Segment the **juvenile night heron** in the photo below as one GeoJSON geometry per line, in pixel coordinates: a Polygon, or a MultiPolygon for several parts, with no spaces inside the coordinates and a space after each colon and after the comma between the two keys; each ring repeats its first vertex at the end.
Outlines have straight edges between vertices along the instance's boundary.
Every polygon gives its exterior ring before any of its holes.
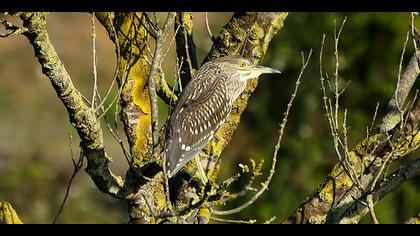
{"type": "MultiPolygon", "coordinates": [[[[280,71],[271,68],[254,65],[247,59],[239,57],[225,56],[206,63],[196,72],[191,80],[184,89],[170,117],[166,132],[165,148],[166,168],[167,174],[169,178],[173,177],[179,170],[206,146],[223,123],[231,110],[232,105],[239,95],[244,91],[248,79],[256,78],[265,73],[281,73],[280,71]]],[[[201,178],[204,182],[208,181],[206,177],[200,163],[197,163],[200,173],[201,178]]]]}

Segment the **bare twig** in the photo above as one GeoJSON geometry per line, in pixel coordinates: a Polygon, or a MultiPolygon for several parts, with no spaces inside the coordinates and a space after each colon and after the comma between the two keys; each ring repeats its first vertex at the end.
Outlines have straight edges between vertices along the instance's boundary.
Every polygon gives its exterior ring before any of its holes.
{"type": "Polygon", "coordinates": [[[334,50],[335,60],[334,83],[332,86],[328,79],[327,82],[330,89],[334,95],[334,108],[331,101],[326,93],[324,82],[325,79],[323,75],[322,67],[322,63],[323,51],[325,39],[325,33],[321,42],[320,61],[320,75],[321,89],[323,93],[323,97],[324,107],[330,128],[331,134],[332,135],[334,148],[337,155],[340,163],[345,171],[349,177],[359,190],[363,189],[360,182],[355,170],[349,159],[349,155],[347,133],[347,126],[346,122],[347,114],[347,110],[345,109],[344,119],[342,124],[343,130],[343,141],[339,131],[339,123],[338,119],[339,111],[339,99],[341,94],[345,91],[346,87],[340,90],[339,85],[339,54],[338,47],[341,34],[345,23],[347,18],[346,17],[343,21],[338,33],[337,32],[336,21],[334,21],[335,26],[334,29],[334,50]],[[340,148],[344,151],[344,155],[342,155],[340,148]]]}
{"type": "MultiPolygon", "coordinates": [[[[122,81],[120,86],[116,94],[113,99],[105,110],[99,115],[97,119],[100,120],[103,116],[107,115],[106,114],[112,106],[119,98],[125,84],[127,77],[128,70],[129,66],[129,63],[126,63],[124,69],[122,76],[122,81]]],[[[96,111],[100,108],[103,107],[103,103],[105,102],[106,98],[105,96],[101,101],[100,106],[96,107],[95,111],[96,111]]],[[[110,92],[111,86],[113,86],[114,82],[111,82],[110,88],[109,90],[110,92]]],[[[108,93],[107,93],[108,95],[110,94],[108,93]]]]}
{"type": "Polygon", "coordinates": [[[97,67],[96,48],[96,36],[95,17],[95,13],[94,11],[91,18],[92,22],[92,35],[91,33],[92,39],[92,57],[93,73],[94,81],[92,98],[91,107],[94,108],[95,106],[95,97],[97,93],[98,88],[97,79],[97,67]]]}
{"type": "MultiPolygon", "coordinates": [[[[417,88],[414,95],[414,98],[413,98],[411,103],[409,104],[405,110],[409,113],[411,113],[413,111],[415,104],[418,100],[417,101],[418,97],[419,91],[417,88]]],[[[406,127],[407,123],[409,120],[410,116],[408,115],[406,115],[403,124],[404,122],[404,127],[406,127]]]]}
{"type": "Polygon", "coordinates": [[[136,11],[135,14],[134,12],[135,16],[142,25],[149,35],[152,36],[153,39],[156,39],[157,32],[158,30],[154,23],[153,23],[148,15],[148,13],[143,13],[140,18],[136,11]],[[147,24],[145,24],[142,18],[144,17],[146,20],[147,24]]]}
{"type": "MultiPolygon", "coordinates": [[[[334,89],[335,97],[335,109],[334,118],[336,127],[336,131],[338,134],[338,118],[339,102],[340,90],[339,92],[338,81],[339,76],[338,74],[339,66],[339,62],[338,45],[342,30],[347,19],[347,17],[345,17],[339,30],[338,35],[336,32],[336,27],[334,27],[334,36],[335,44],[334,42],[335,47],[335,51],[334,51],[336,63],[335,64],[334,80],[335,90],[334,89]]],[[[336,24],[335,20],[334,23],[336,24]]]]}
{"type": "Polygon", "coordinates": [[[148,79],[149,94],[151,103],[152,125],[152,134],[153,152],[153,156],[157,155],[157,150],[156,146],[158,143],[159,136],[158,127],[158,108],[156,90],[155,80],[158,69],[161,65],[162,59],[163,45],[169,33],[169,29],[172,27],[176,13],[172,12],[168,14],[165,23],[162,30],[158,32],[157,37],[155,48],[154,55],[148,79]]]}
{"type": "Polygon", "coordinates": [[[165,80],[165,75],[161,67],[159,69],[158,67],[159,78],[156,85],[157,94],[166,104],[171,105],[173,101],[177,101],[178,97],[177,96],[174,92],[174,88],[171,88],[167,83],[166,78],[165,80]]]}
{"type": "MultiPolygon", "coordinates": [[[[99,120],[104,116],[105,116],[108,111],[112,106],[115,103],[119,100],[123,89],[127,79],[128,73],[129,71],[130,63],[125,63],[124,65],[123,72],[121,76],[121,83],[117,92],[117,93],[111,102],[105,110],[103,110],[102,114],[98,115],[98,120],[99,120]]],[[[114,77],[109,88],[108,89],[107,93],[98,106],[96,107],[95,112],[96,113],[98,109],[102,107],[110,93],[111,90],[116,80],[117,80],[118,74],[120,59],[120,49],[119,44],[118,46],[116,46],[117,52],[117,65],[118,67],[116,67],[114,73],[114,77]]],[[[130,50],[129,53],[128,62],[131,61],[133,54],[132,46],[134,40],[132,34],[130,34],[130,42],[129,46],[130,50]]],[[[119,43],[118,42],[118,37],[116,37],[116,45],[119,43]]],[[[113,26],[111,27],[115,30],[113,26]]]]}
{"type": "Polygon", "coordinates": [[[83,165],[84,156],[81,150],[79,157],[79,158],[76,162],[74,155],[72,143],[73,141],[71,132],[69,133],[70,141],[69,139],[69,144],[71,155],[72,161],[74,168],[73,172],[68,182],[64,198],[58,211],[53,221],[53,224],[56,224],[58,220],[58,219],[62,212],[67,201],[69,194],[71,186],[76,175],[83,165]]]}
{"type": "MultiPolygon", "coordinates": [[[[95,110],[96,114],[99,108],[102,112],[102,114],[105,114],[105,109],[103,105],[109,96],[114,85],[117,80],[119,67],[120,67],[121,55],[120,49],[119,38],[117,37],[117,33],[115,29],[114,24],[109,13],[107,13],[107,18],[109,22],[110,34],[115,36],[114,39],[116,48],[116,52],[117,56],[115,69],[114,70],[114,74],[110,86],[109,86],[105,95],[103,99],[101,97],[98,90],[96,90],[97,94],[96,95],[100,101],[95,110]]],[[[119,144],[126,159],[129,165],[131,165],[133,160],[130,154],[125,147],[118,131],[118,123],[117,119],[118,115],[118,105],[120,96],[116,95],[115,100],[115,107],[114,122],[115,130],[112,128],[107,116],[103,115],[106,124],[108,129],[114,138],[119,144]]],[[[127,64],[124,68],[123,79],[128,72],[128,67],[127,64]]],[[[107,107],[111,107],[112,104],[107,107]]]]}
{"type": "Polygon", "coordinates": [[[417,52],[418,48],[417,46],[417,42],[416,41],[420,39],[420,34],[417,30],[414,23],[415,21],[415,13],[413,12],[410,13],[411,24],[410,26],[412,39],[413,41],[413,45],[416,52],[417,52]]]}
{"type": "Polygon", "coordinates": [[[372,194],[368,194],[370,195],[367,195],[367,197],[366,201],[370,214],[372,221],[375,224],[379,224],[379,222],[376,216],[374,209],[373,197],[372,194]]]}
{"type": "MultiPolygon", "coordinates": [[[[398,98],[398,94],[400,90],[399,85],[400,85],[401,77],[402,65],[407,45],[409,38],[409,31],[407,31],[406,36],[406,37],[400,59],[399,67],[397,79],[397,83],[394,96],[395,96],[397,110],[398,110],[400,116],[399,120],[403,120],[404,112],[406,112],[402,109],[402,105],[403,107],[405,101],[401,102],[399,102],[398,98]]],[[[400,122],[400,131],[402,131],[403,127],[403,122],[400,122]]],[[[407,98],[403,98],[404,100],[407,98]]]]}
{"type": "MultiPolygon", "coordinates": [[[[404,104],[415,81],[420,71],[419,66],[418,55],[420,54],[419,50],[416,50],[405,70],[402,76],[398,76],[397,88],[396,89],[393,96],[387,105],[385,114],[382,119],[381,123],[379,127],[382,132],[388,131],[394,128],[400,122],[404,112],[401,108],[404,104]]],[[[408,33],[407,35],[400,60],[399,75],[401,71],[403,57],[408,39],[408,33]]]]}
{"type": "Polygon", "coordinates": [[[225,219],[219,218],[212,216],[209,218],[215,221],[226,223],[230,223],[243,224],[255,224],[257,221],[253,219],[247,221],[243,220],[239,220],[225,219]]]}
{"type": "Polygon", "coordinates": [[[193,28],[192,14],[189,12],[177,12],[176,23],[175,21],[176,26],[180,26],[180,30],[176,33],[176,44],[177,58],[180,63],[181,68],[180,73],[181,81],[182,85],[186,85],[191,78],[193,74],[193,70],[198,69],[198,66],[196,53],[195,46],[193,38],[193,28]]]}
{"type": "Polygon", "coordinates": [[[281,124],[280,125],[280,129],[279,133],[278,140],[274,149],[271,168],[268,176],[266,180],[262,184],[261,182],[262,187],[250,200],[238,207],[234,208],[230,210],[218,211],[213,211],[213,214],[218,215],[229,215],[237,213],[243,210],[252,204],[267,190],[275,171],[277,156],[280,146],[281,141],[284,134],[284,130],[286,125],[288,116],[294,100],[296,96],[300,83],[300,81],[312,55],[312,48],[308,54],[308,58],[305,62],[305,57],[302,51],[302,65],[296,84],[295,88],[292,94],[288,104],[281,124]]]}
{"type": "Polygon", "coordinates": [[[366,138],[368,138],[372,132],[374,128],[374,124],[376,120],[377,115],[379,107],[379,102],[377,102],[374,113],[371,124],[370,128],[367,128],[366,138]]]}
{"type": "Polygon", "coordinates": [[[209,26],[208,17],[208,12],[205,12],[205,18],[206,28],[210,38],[213,42],[214,38],[214,37],[209,26]]]}

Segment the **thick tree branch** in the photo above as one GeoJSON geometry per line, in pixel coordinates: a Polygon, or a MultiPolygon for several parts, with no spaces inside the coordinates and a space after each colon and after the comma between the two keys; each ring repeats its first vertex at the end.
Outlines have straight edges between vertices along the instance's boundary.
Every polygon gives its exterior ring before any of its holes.
{"type": "Polygon", "coordinates": [[[64,67],[49,39],[46,26],[47,13],[24,13],[19,16],[23,21],[23,25],[29,30],[23,34],[28,38],[35,51],[35,55],[42,67],[43,73],[49,78],[51,83],[59,98],[67,109],[69,115],[70,121],[77,131],[81,140],[81,146],[83,153],[87,158],[88,164],[85,170],[90,176],[97,186],[102,192],[110,194],[116,197],[123,197],[120,192],[123,185],[123,180],[118,176],[113,175],[108,165],[111,160],[106,154],[104,147],[101,127],[99,122],[96,118],[94,110],[85,103],[79,91],[73,85],[70,77],[64,67]]]}
{"type": "Polygon", "coordinates": [[[410,91],[420,72],[419,66],[420,58],[420,49],[412,57],[404,73],[398,81],[398,85],[396,90],[393,95],[386,108],[386,112],[379,126],[382,132],[388,131],[395,127],[401,120],[401,112],[403,111],[403,107],[405,103],[410,91]]]}
{"type": "MultiPolygon", "coordinates": [[[[372,196],[372,202],[374,205],[382,199],[388,194],[394,191],[406,181],[411,179],[416,176],[420,175],[420,159],[417,159],[406,165],[402,166],[396,171],[385,178],[385,180],[374,189],[373,192],[369,193],[366,197],[370,195],[372,196]]],[[[358,201],[350,208],[345,212],[338,223],[344,224],[349,223],[356,223],[360,221],[369,211],[368,206],[361,201],[358,201]]]]}

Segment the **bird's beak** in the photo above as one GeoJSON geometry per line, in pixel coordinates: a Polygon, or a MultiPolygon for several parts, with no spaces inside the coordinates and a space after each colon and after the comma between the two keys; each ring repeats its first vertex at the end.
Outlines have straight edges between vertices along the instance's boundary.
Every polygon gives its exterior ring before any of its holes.
{"type": "Polygon", "coordinates": [[[257,65],[253,66],[253,69],[254,73],[261,75],[262,74],[266,74],[281,73],[281,71],[279,71],[279,70],[268,67],[261,66],[257,65]]]}

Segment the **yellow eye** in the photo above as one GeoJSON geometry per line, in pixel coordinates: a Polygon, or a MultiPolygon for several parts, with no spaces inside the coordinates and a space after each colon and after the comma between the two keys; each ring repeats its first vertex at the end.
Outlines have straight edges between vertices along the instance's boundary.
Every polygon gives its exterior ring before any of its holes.
{"type": "Polygon", "coordinates": [[[240,67],[245,67],[246,65],[247,64],[243,61],[241,62],[240,63],[240,67]]]}

